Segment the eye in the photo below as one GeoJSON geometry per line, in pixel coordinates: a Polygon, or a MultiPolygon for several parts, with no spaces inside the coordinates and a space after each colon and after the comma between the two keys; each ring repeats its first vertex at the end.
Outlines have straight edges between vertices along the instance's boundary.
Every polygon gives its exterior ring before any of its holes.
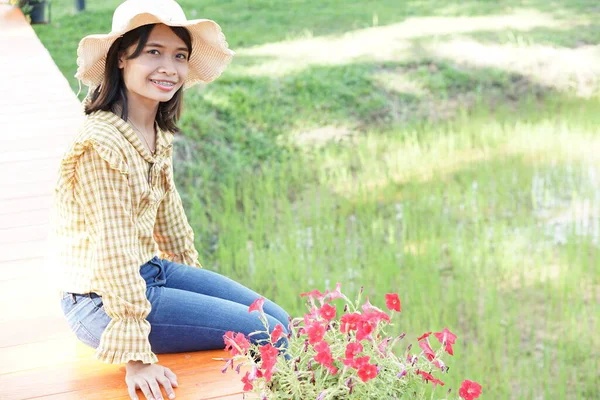
{"type": "Polygon", "coordinates": [[[176,57],[183,60],[187,60],[187,55],[183,53],[180,53],[176,55],[176,57]]]}
{"type": "Polygon", "coordinates": [[[150,49],[152,50],[147,51],[148,54],[159,55],[160,53],[159,51],[155,49],[150,49]]]}

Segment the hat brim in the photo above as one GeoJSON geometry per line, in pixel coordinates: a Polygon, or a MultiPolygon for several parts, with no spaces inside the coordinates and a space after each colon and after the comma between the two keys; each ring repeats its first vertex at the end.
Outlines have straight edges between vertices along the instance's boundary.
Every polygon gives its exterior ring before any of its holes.
{"type": "Polygon", "coordinates": [[[207,19],[199,19],[179,22],[170,20],[164,20],[154,14],[145,13],[137,15],[129,21],[126,27],[119,31],[106,34],[94,34],[86,36],[80,41],[77,52],[77,61],[78,69],[75,77],[87,86],[96,87],[102,83],[104,77],[106,57],[111,46],[117,38],[125,33],[144,25],[161,23],[172,27],[185,27],[190,33],[192,45],[192,52],[189,61],[189,71],[183,86],[184,90],[200,82],[211,82],[220,76],[232,59],[235,53],[229,48],[224,35],[219,25],[214,21],[207,19]]]}

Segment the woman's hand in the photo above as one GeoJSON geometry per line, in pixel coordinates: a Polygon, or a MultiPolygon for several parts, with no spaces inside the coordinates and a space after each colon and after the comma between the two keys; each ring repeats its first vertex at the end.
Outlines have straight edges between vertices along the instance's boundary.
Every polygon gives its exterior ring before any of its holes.
{"type": "Polygon", "coordinates": [[[147,400],[162,400],[163,398],[159,383],[163,386],[169,399],[175,398],[175,394],[172,387],[178,387],[177,378],[175,374],[168,368],[155,364],[144,364],[140,361],[129,361],[126,365],[126,375],[125,379],[128,389],[129,394],[132,400],[139,400],[135,389],[140,388],[147,400]]]}

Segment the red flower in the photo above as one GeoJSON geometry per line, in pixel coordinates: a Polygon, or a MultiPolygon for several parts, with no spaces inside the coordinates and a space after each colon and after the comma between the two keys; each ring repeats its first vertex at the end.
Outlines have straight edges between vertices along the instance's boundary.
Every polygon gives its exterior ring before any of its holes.
{"type": "Polygon", "coordinates": [[[332,306],[329,304],[324,304],[319,311],[320,316],[328,321],[331,321],[336,315],[336,308],[332,306]]]}
{"type": "Polygon", "coordinates": [[[435,378],[429,381],[433,384],[434,388],[438,383],[440,386],[444,386],[445,384],[445,383],[438,379],[435,378]]]}
{"type": "Polygon", "coordinates": [[[419,341],[419,346],[423,349],[424,353],[429,361],[431,361],[435,358],[435,354],[427,341],[421,341],[420,343],[419,341]]]}
{"type": "Polygon", "coordinates": [[[264,376],[267,382],[269,382],[272,376],[273,370],[277,360],[278,350],[269,343],[264,345],[259,348],[260,353],[262,362],[261,367],[264,371],[264,376]]]}
{"type": "Polygon", "coordinates": [[[261,313],[263,313],[263,306],[265,301],[265,297],[261,297],[257,299],[249,306],[248,312],[257,311],[258,311],[261,313]]]}
{"type": "Polygon", "coordinates": [[[416,373],[423,376],[423,379],[427,381],[434,379],[432,375],[426,372],[421,370],[417,370],[416,373]]]}
{"type": "Polygon", "coordinates": [[[393,310],[399,312],[401,311],[401,305],[400,300],[398,294],[392,293],[390,293],[385,295],[386,303],[386,305],[389,310],[393,310]]]}
{"type": "Polygon", "coordinates": [[[427,332],[425,333],[421,336],[416,339],[419,341],[423,340],[429,337],[432,333],[433,332],[427,332]]]}
{"type": "Polygon", "coordinates": [[[482,387],[479,383],[468,380],[464,380],[459,391],[459,396],[465,400],[471,400],[476,399],[480,396],[482,391],[482,387]]]}
{"type": "Polygon", "coordinates": [[[317,362],[327,367],[330,371],[333,374],[337,373],[337,369],[333,365],[333,360],[330,348],[327,342],[323,341],[314,346],[314,348],[317,352],[317,354],[314,358],[317,362]]]}
{"type": "Polygon", "coordinates": [[[241,380],[244,384],[243,390],[245,391],[249,391],[253,389],[253,386],[250,380],[249,379],[249,372],[246,372],[245,376],[241,380]]]}
{"type": "Polygon", "coordinates": [[[340,332],[344,333],[357,330],[358,328],[358,323],[361,318],[361,314],[355,312],[351,314],[344,314],[340,320],[341,324],[340,325],[340,332]]]}
{"type": "Polygon", "coordinates": [[[315,290],[308,292],[302,293],[301,292],[300,297],[308,297],[312,299],[316,298],[320,300],[322,299],[324,295],[318,290],[315,289],[315,290]]]}
{"type": "Polygon", "coordinates": [[[377,375],[377,369],[376,365],[371,364],[367,364],[359,368],[357,373],[360,379],[364,382],[366,382],[376,377],[377,375]]]}
{"type": "Polygon", "coordinates": [[[273,330],[271,334],[271,339],[272,343],[276,343],[282,335],[283,333],[283,327],[281,324],[277,324],[273,330]]]}
{"type": "Polygon", "coordinates": [[[440,342],[441,343],[445,345],[445,349],[448,354],[453,355],[453,350],[452,345],[455,344],[455,343],[456,338],[458,337],[446,328],[441,332],[437,332],[433,334],[440,342]]]}
{"type": "Polygon", "coordinates": [[[370,356],[363,356],[355,359],[354,367],[358,369],[366,365],[368,365],[370,358],[370,356]]]}
{"type": "Polygon", "coordinates": [[[339,298],[344,298],[344,296],[341,292],[341,283],[337,283],[334,291],[330,292],[327,290],[325,294],[325,295],[322,296],[325,298],[329,297],[329,301],[339,298]]]}
{"type": "Polygon", "coordinates": [[[352,359],[358,354],[363,351],[363,347],[360,343],[356,342],[351,342],[347,344],[345,352],[345,357],[348,359],[352,359]]]}
{"type": "Polygon", "coordinates": [[[242,333],[235,333],[231,331],[227,331],[223,336],[225,345],[225,350],[230,351],[231,355],[235,356],[239,354],[246,354],[250,347],[250,343],[249,342],[242,333]]]}
{"type": "Polygon", "coordinates": [[[440,380],[435,378],[430,374],[426,372],[421,370],[417,370],[416,373],[422,375],[423,379],[426,381],[430,381],[434,386],[438,384],[439,384],[442,386],[446,385],[440,380]]]}
{"type": "Polygon", "coordinates": [[[373,332],[375,325],[376,327],[376,323],[373,319],[369,319],[368,317],[363,316],[363,317],[358,323],[357,329],[356,338],[358,341],[362,340],[370,336],[370,334],[373,332]]]}
{"type": "Polygon", "coordinates": [[[385,353],[388,346],[389,342],[391,338],[384,338],[380,343],[378,346],[378,350],[382,353],[385,353]]]}
{"type": "Polygon", "coordinates": [[[336,375],[338,372],[338,368],[336,367],[332,364],[329,364],[325,366],[329,371],[331,375],[336,375]]]}
{"type": "Polygon", "coordinates": [[[323,338],[326,331],[326,329],[325,325],[319,322],[314,322],[306,328],[306,334],[308,335],[309,341],[310,344],[314,344],[320,342],[323,338]]]}
{"type": "Polygon", "coordinates": [[[443,372],[444,372],[445,368],[445,364],[440,360],[438,359],[434,360],[433,359],[432,363],[443,372]]]}
{"type": "Polygon", "coordinates": [[[341,324],[340,327],[340,331],[343,333],[358,329],[358,324],[361,319],[361,314],[356,312],[354,313],[350,313],[343,315],[340,319],[341,324]]]}

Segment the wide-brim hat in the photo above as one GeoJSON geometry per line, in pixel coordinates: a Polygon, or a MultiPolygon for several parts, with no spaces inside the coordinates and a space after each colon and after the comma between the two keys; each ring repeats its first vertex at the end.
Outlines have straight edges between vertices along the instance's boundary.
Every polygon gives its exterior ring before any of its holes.
{"type": "Polygon", "coordinates": [[[188,20],[179,4],[172,0],[127,0],[117,7],[113,15],[112,28],[110,34],[94,34],[86,36],[80,41],[77,52],[77,61],[78,69],[75,75],[82,83],[90,87],[97,87],[102,83],[105,72],[105,65],[107,53],[114,41],[125,33],[144,25],[161,23],[172,27],[185,27],[190,33],[192,45],[191,57],[188,62],[189,70],[183,87],[188,88],[200,82],[209,82],[219,77],[230,62],[235,53],[229,48],[220,26],[214,21],[207,19],[188,20]]]}

